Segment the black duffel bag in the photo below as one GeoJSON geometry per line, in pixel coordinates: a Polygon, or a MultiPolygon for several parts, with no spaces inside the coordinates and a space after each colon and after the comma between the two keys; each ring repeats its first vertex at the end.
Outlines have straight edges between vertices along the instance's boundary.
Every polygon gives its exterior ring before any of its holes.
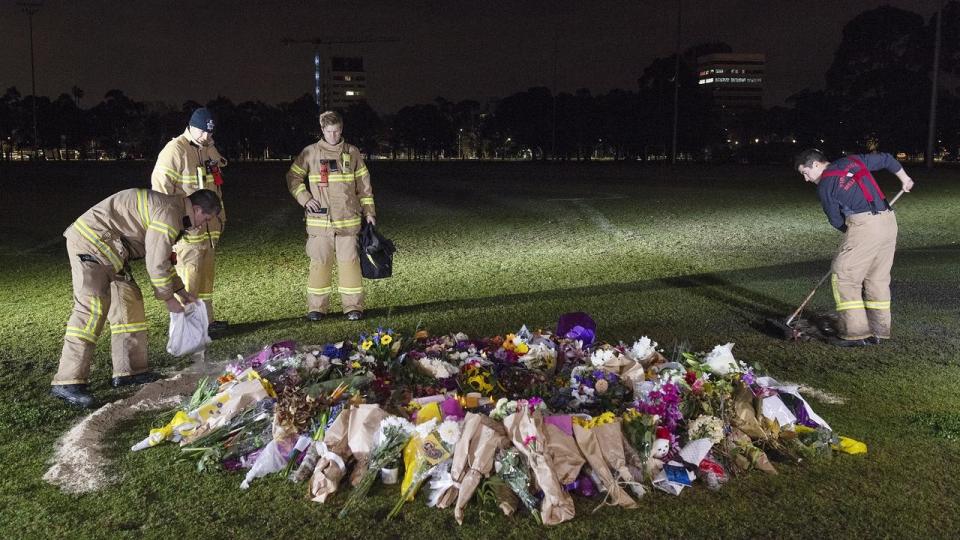
{"type": "Polygon", "coordinates": [[[394,243],[380,234],[372,224],[364,221],[358,238],[358,253],[363,278],[372,279],[380,279],[392,277],[392,264],[395,251],[394,243]]]}

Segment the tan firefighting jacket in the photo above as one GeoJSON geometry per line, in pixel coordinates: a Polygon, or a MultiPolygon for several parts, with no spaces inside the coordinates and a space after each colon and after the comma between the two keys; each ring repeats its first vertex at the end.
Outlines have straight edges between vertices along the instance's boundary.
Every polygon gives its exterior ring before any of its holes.
{"type": "MultiPolygon", "coordinates": [[[[153,190],[163,193],[185,197],[200,189],[207,189],[213,191],[223,200],[221,186],[215,185],[213,173],[207,172],[206,164],[209,162],[221,168],[226,166],[227,162],[218,152],[212,140],[202,146],[191,141],[188,128],[184,133],[168,142],[159,155],[151,177],[151,186],[153,190]]],[[[205,244],[213,247],[218,243],[225,223],[225,212],[223,209],[218,218],[211,219],[209,223],[202,227],[188,230],[180,241],[189,244],[205,244]]]]}
{"type": "Polygon", "coordinates": [[[129,261],[144,258],[147,271],[157,299],[167,300],[184,287],[171,262],[170,257],[175,241],[184,227],[184,218],[190,215],[191,202],[179,196],[166,195],[140,187],[121,191],[100,202],[86,212],[65,230],[64,235],[69,241],[74,241],[89,248],[88,254],[95,257],[103,264],[112,266],[117,273],[122,272],[129,261]]]}
{"type": "Polygon", "coordinates": [[[312,199],[317,199],[326,213],[315,213],[305,209],[306,222],[308,234],[334,233],[340,235],[358,234],[362,220],[368,216],[375,217],[375,208],[370,176],[358,148],[341,141],[336,145],[331,145],[322,139],[316,143],[306,147],[294,161],[286,175],[287,188],[300,205],[304,206],[312,199]]]}

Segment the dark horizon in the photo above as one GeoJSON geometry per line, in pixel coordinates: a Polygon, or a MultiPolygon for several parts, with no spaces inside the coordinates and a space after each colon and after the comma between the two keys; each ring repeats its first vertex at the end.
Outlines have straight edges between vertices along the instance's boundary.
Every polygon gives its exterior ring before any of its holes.
{"type": "MultiPolygon", "coordinates": [[[[373,8],[378,2],[360,2],[351,6],[330,2],[231,2],[212,0],[197,6],[183,0],[130,2],[47,0],[34,17],[37,95],[55,97],[77,85],[86,94],[80,104],[85,109],[99,102],[108,90],[118,88],[136,101],[165,103],[177,107],[191,99],[202,103],[223,95],[236,103],[255,99],[274,105],[312,92],[312,45],[283,45],[282,39],[363,39],[397,37],[402,41],[331,47],[331,54],[362,55],[368,74],[368,103],[381,114],[441,97],[454,101],[472,99],[482,103],[536,86],[571,94],[582,87],[601,95],[613,89],[637,91],[637,79],[654,59],[672,56],[676,43],[677,3],[605,1],[588,5],[571,1],[515,3],[499,2],[423,1],[373,8]]],[[[917,13],[928,20],[937,2],[915,1],[787,2],[683,0],[682,48],[716,40],[729,44],[735,52],[764,53],[767,57],[764,105],[783,105],[786,98],[804,89],[820,89],[846,23],[863,11],[886,4],[917,13]]],[[[8,45],[0,50],[0,86],[15,86],[24,97],[31,94],[27,14],[12,0],[0,1],[0,31],[8,45]]]]}

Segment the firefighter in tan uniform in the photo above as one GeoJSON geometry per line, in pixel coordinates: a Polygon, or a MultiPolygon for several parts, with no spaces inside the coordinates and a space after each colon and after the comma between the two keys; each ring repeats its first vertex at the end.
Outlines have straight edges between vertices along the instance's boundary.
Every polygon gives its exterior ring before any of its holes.
{"type": "Polygon", "coordinates": [[[63,348],[58,370],[52,381],[52,394],[72,404],[87,407],[93,405],[93,398],[87,391],[91,362],[106,318],[111,326],[113,374],[112,383],[115,387],[146,382],[156,377],[147,371],[147,326],[142,293],[130,272],[129,261],[143,258],[156,298],[164,302],[170,312],[183,312],[182,303],[196,302],[196,297],[187,291],[174,269],[170,259],[173,247],[186,228],[201,226],[218,215],[221,207],[219,197],[210,190],[198,190],[186,198],[162,194],[146,189],[127,189],[105,199],[83,214],[64,231],[71,268],[75,304],[66,328],[63,348]]]}
{"type": "Polygon", "coordinates": [[[328,310],[332,291],[332,272],[335,255],[338,269],[338,287],[344,312],[349,320],[359,320],[363,313],[362,277],[357,250],[357,237],[363,220],[375,225],[375,209],[370,176],[358,149],[342,140],[343,121],[339,114],[329,111],[319,115],[323,139],[303,149],[286,174],[287,189],[305,210],[307,236],[306,251],[311,260],[307,288],[308,320],[319,321],[328,310]]]}
{"type": "MultiPolygon", "coordinates": [[[[168,142],[159,155],[151,177],[152,190],[167,194],[185,196],[201,189],[207,189],[214,192],[222,199],[220,168],[226,166],[226,161],[215,148],[212,136],[214,122],[207,108],[198,108],[193,112],[189,124],[184,133],[168,142]]],[[[215,251],[225,224],[225,212],[205,225],[187,231],[175,247],[177,273],[183,280],[188,291],[206,303],[210,332],[214,333],[227,327],[227,322],[214,319],[213,299],[215,266],[215,251]]]]}
{"type": "Polygon", "coordinates": [[[914,182],[895,158],[886,153],[851,154],[830,163],[819,150],[809,149],[797,156],[795,166],[805,180],[817,184],[817,193],[824,211],[833,226],[844,234],[839,250],[831,266],[832,291],[840,318],[839,339],[833,340],[833,344],[846,347],[877,344],[891,337],[891,312],[890,273],[895,253],[898,228],[896,216],[870,171],[885,169],[898,177],[905,192],[912,190],[914,182]]]}

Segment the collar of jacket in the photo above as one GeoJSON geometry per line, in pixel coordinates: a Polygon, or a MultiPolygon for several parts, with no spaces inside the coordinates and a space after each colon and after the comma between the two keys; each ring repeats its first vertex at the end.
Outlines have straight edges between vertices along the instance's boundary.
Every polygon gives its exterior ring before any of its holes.
{"type": "Polygon", "coordinates": [[[343,152],[345,148],[345,141],[341,136],[341,140],[335,145],[332,145],[328,143],[322,138],[318,141],[319,147],[323,150],[334,152],[339,154],[343,152]]]}
{"type": "Polygon", "coordinates": [[[185,129],[183,135],[188,141],[191,146],[199,148],[204,148],[212,144],[212,137],[209,139],[207,144],[201,144],[195,141],[191,136],[189,131],[189,127],[185,129]]]}

